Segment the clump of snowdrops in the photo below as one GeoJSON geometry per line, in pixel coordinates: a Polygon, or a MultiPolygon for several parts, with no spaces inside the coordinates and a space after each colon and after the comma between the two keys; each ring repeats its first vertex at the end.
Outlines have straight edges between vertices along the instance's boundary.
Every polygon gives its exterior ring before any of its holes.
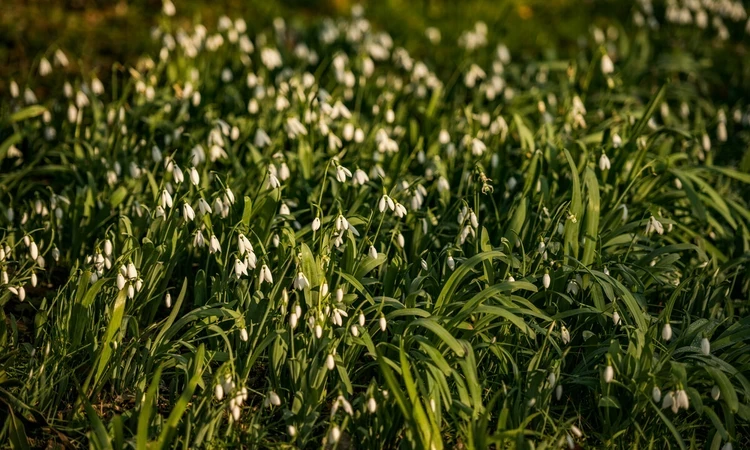
{"type": "MultiPolygon", "coordinates": [[[[271,28],[252,31],[244,19],[223,17],[214,25],[172,30],[169,20],[152,32],[159,49],[106,84],[94,77],[62,75],[69,58],[61,49],[39,60],[38,73],[23,86],[14,81],[2,106],[0,200],[0,349],[0,438],[20,448],[49,441],[68,446],[134,447],[209,446],[369,448],[616,448],[708,446],[729,449],[748,440],[750,413],[748,290],[748,174],[736,168],[744,158],[750,114],[741,104],[722,104],[701,92],[702,77],[658,77],[634,51],[659,25],[650,2],[640,2],[631,26],[592,27],[571,60],[515,60],[512,48],[480,21],[451,44],[433,27],[420,36],[430,46],[458,46],[464,56],[456,63],[419,58],[369,22],[357,6],[350,17],[320,20],[297,30],[278,17],[271,28]],[[53,85],[43,98],[34,88],[53,85]]],[[[713,18],[740,13],[718,8],[706,10],[713,18]]],[[[671,8],[665,23],[687,20],[671,8]]],[[[173,3],[165,2],[165,19],[176,12],[173,3]]]]}

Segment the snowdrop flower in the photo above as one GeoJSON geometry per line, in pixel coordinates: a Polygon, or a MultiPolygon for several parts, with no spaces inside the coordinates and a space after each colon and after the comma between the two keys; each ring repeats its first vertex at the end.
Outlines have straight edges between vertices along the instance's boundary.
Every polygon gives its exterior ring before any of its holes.
{"type": "Polygon", "coordinates": [[[273,391],[271,391],[268,395],[266,401],[266,406],[280,406],[281,404],[281,400],[279,396],[273,391]]]}
{"type": "Polygon", "coordinates": [[[569,344],[571,340],[571,338],[570,334],[568,330],[565,326],[561,326],[561,337],[564,344],[569,344]]]}
{"type": "Polygon", "coordinates": [[[621,215],[623,223],[624,222],[626,222],[628,218],[629,212],[627,206],[628,205],[623,204],[618,207],[622,209],[622,215],[621,215]]]}
{"type": "Polygon", "coordinates": [[[616,311],[614,311],[613,316],[613,321],[615,326],[619,325],[621,320],[621,318],[618,312],[616,311]]]}
{"type": "Polygon", "coordinates": [[[609,383],[608,384],[612,382],[614,377],[614,371],[613,366],[609,365],[605,368],[604,375],[604,379],[605,383],[609,383]]]}
{"type": "Polygon", "coordinates": [[[295,117],[289,117],[286,121],[285,127],[289,138],[291,139],[295,138],[300,135],[306,135],[308,134],[307,130],[301,122],[295,117]]]}
{"type": "Polygon", "coordinates": [[[297,275],[294,280],[293,284],[294,288],[298,290],[302,290],[310,286],[308,279],[302,271],[299,271],[297,275]]]}
{"type": "Polygon", "coordinates": [[[43,57],[41,59],[38,67],[40,76],[44,77],[48,75],[52,72],[52,67],[50,63],[47,59],[43,57]]]}
{"type": "Polygon", "coordinates": [[[701,353],[705,356],[709,356],[711,348],[708,338],[705,337],[701,339],[700,344],[701,353]]]}
{"type": "Polygon", "coordinates": [[[279,210],[279,214],[282,215],[290,215],[290,210],[288,206],[286,203],[282,203],[279,210]]]}
{"type": "Polygon", "coordinates": [[[405,244],[405,240],[402,234],[400,233],[398,233],[396,237],[397,241],[397,244],[400,246],[398,247],[404,248],[405,244]]]}
{"type": "Polygon", "coordinates": [[[37,259],[39,255],[38,248],[37,244],[33,241],[31,241],[29,245],[29,254],[31,258],[31,259],[35,261],[37,259]]]}
{"type": "Polygon", "coordinates": [[[221,252],[221,247],[218,238],[214,235],[212,234],[210,238],[209,247],[209,252],[212,254],[221,252]]]}
{"type": "Polygon", "coordinates": [[[368,252],[369,257],[373,259],[377,259],[378,255],[378,253],[375,247],[371,245],[369,248],[369,254],[368,252]]]}
{"type": "Polygon", "coordinates": [[[273,279],[272,274],[270,270],[267,265],[264,264],[261,268],[260,275],[260,279],[259,284],[263,284],[264,282],[268,282],[269,284],[273,284],[273,279]]]}
{"type": "Polygon", "coordinates": [[[200,183],[200,177],[198,172],[195,167],[191,167],[188,171],[189,173],[189,177],[193,185],[196,186],[200,183]]]}
{"type": "Polygon", "coordinates": [[[347,220],[343,215],[339,215],[336,219],[335,222],[335,226],[338,231],[340,231],[345,230],[349,228],[349,224],[347,220]]]}
{"type": "Polygon", "coordinates": [[[184,175],[180,167],[175,164],[172,164],[172,169],[173,179],[176,184],[181,184],[184,180],[184,175]]]}
{"type": "Polygon", "coordinates": [[[666,323],[662,329],[661,335],[662,337],[665,341],[669,341],[671,339],[672,335],[672,329],[670,324],[666,323]]]}
{"type": "Polygon", "coordinates": [[[282,162],[279,169],[279,179],[283,181],[289,179],[290,175],[290,171],[286,162],[282,162]]]}
{"type": "Polygon", "coordinates": [[[473,155],[476,156],[481,156],[484,152],[486,149],[486,145],[480,139],[476,138],[474,138],[471,142],[471,150],[473,155]]]}
{"type": "Polygon", "coordinates": [[[183,216],[185,221],[188,222],[192,221],[195,217],[195,213],[193,209],[189,203],[188,202],[184,202],[183,207],[183,216]]]}
{"type": "Polygon", "coordinates": [[[311,227],[313,231],[317,231],[321,226],[321,221],[319,217],[316,217],[313,221],[311,225],[311,227]]]}
{"type": "Polygon", "coordinates": [[[652,215],[651,215],[648,222],[646,229],[646,233],[647,235],[655,232],[660,235],[664,234],[664,229],[662,224],[652,215]]]}
{"type": "Polygon", "coordinates": [[[334,356],[332,354],[328,354],[326,358],[326,366],[328,370],[332,370],[334,369],[336,365],[334,356]]]}
{"type": "MultiPolygon", "coordinates": [[[[676,391],[675,398],[675,402],[674,402],[677,406],[677,408],[689,409],[689,399],[685,390],[680,389],[676,391]]],[[[673,409],[674,411],[674,406],[673,409]]]]}
{"type": "Polygon", "coordinates": [[[353,179],[352,181],[355,186],[359,185],[363,185],[367,183],[369,181],[369,177],[367,175],[363,170],[359,169],[357,169],[354,174],[353,179]]]}
{"type": "Polygon", "coordinates": [[[270,189],[275,189],[280,187],[280,182],[276,175],[273,171],[269,169],[268,172],[268,184],[270,189]]]}
{"type": "Polygon", "coordinates": [[[340,182],[345,182],[347,178],[351,178],[352,174],[350,170],[340,165],[337,165],[336,170],[336,179],[340,182]]]}
{"type": "Polygon", "coordinates": [[[544,288],[547,289],[549,288],[551,282],[551,278],[549,274],[550,273],[545,273],[542,279],[544,288]]]}
{"type": "Polygon", "coordinates": [[[395,208],[395,204],[393,200],[390,196],[386,195],[383,195],[380,200],[379,203],[378,208],[381,213],[385,212],[386,206],[393,211],[395,208]]]}
{"type": "Polygon", "coordinates": [[[720,388],[716,385],[714,385],[711,390],[711,398],[712,396],[713,400],[718,401],[720,397],[721,393],[720,388]]]}
{"type": "Polygon", "coordinates": [[[212,213],[212,209],[205,199],[201,198],[199,198],[198,202],[198,206],[200,214],[203,215],[210,214],[212,213]]]}
{"type": "Polygon", "coordinates": [[[198,230],[195,235],[193,241],[193,246],[197,248],[201,248],[205,246],[205,239],[201,230],[198,230]]]}
{"type": "Polygon", "coordinates": [[[661,399],[662,396],[661,391],[658,386],[654,386],[652,390],[652,398],[655,403],[658,403],[661,399]]]}
{"type": "Polygon", "coordinates": [[[604,75],[608,75],[614,72],[614,64],[609,55],[606,54],[602,56],[601,63],[601,70],[604,75]]]}
{"type": "Polygon", "coordinates": [[[455,263],[454,258],[450,255],[449,255],[446,262],[447,262],[447,265],[450,270],[454,270],[455,268],[455,263]]]}
{"type": "Polygon", "coordinates": [[[402,218],[407,215],[407,211],[405,207],[401,204],[397,202],[395,204],[394,213],[398,218],[402,218]]]}
{"type": "Polygon", "coordinates": [[[268,134],[262,128],[258,128],[256,131],[253,142],[256,147],[262,148],[270,144],[271,140],[268,134]]]}
{"type": "Polygon", "coordinates": [[[161,194],[161,204],[160,206],[165,209],[167,208],[171,208],[173,204],[171,194],[165,189],[164,189],[161,194]]]}
{"type": "Polygon", "coordinates": [[[242,275],[243,275],[247,276],[248,274],[247,266],[243,261],[238,258],[235,258],[234,268],[235,278],[240,279],[242,275]]]}
{"type": "Polygon", "coordinates": [[[610,161],[606,154],[603,151],[599,160],[599,167],[601,171],[608,170],[609,170],[611,166],[610,161]]]}
{"type": "Polygon", "coordinates": [[[620,148],[622,145],[622,139],[616,132],[614,135],[613,133],[612,140],[613,148],[620,148]]]}
{"type": "Polygon", "coordinates": [[[329,441],[334,444],[337,443],[340,438],[341,432],[338,426],[334,426],[330,431],[328,437],[329,437],[329,441]]]}
{"type": "Polygon", "coordinates": [[[386,329],[387,323],[386,319],[384,315],[381,315],[379,319],[379,326],[382,332],[383,330],[383,333],[386,329]]]}

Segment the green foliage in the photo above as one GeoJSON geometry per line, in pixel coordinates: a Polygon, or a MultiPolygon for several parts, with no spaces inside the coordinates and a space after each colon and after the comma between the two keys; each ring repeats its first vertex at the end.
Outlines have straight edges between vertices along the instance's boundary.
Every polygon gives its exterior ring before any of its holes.
{"type": "Polygon", "coordinates": [[[469,30],[447,30],[442,43],[409,29],[390,37],[358,15],[322,20],[275,22],[273,29],[222,18],[217,27],[181,29],[165,14],[154,32],[155,51],[106,85],[86,75],[72,79],[56,72],[34,79],[0,105],[0,441],[19,448],[53,445],[104,448],[238,447],[261,448],[688,448],[750,445],[749,317],[750,191],[746,81],[739,76],[725,83],[707,63],[725,57],[744,26],[724,16],[729,37],[712,41],[680,29],[684,46],[672,41],[673,23],[651,30],[647,8],[631,6],[626,21],[613,12],[583,34],[580,44],[531,54],[525,41],[506,41],[480,21],[469,30]]]}

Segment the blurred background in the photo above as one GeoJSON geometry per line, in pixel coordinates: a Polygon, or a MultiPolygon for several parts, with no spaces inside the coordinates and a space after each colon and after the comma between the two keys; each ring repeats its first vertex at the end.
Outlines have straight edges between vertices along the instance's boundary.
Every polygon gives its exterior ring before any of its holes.
{"type": "MultiPolygon", "coordinates": [[[[544,59],[555,58],[554,53],[573,45],[603,14],[628,19],[632,1],[556,0],[392,0],[365,1],[337,0],[290,0],[280,1],[258,0],[175,0],[177,26],[202,23],[212,30],[220,16],[245,17],[251,32],[269,26],[275,16],[294,21],[308,21],[321,16],[349,15],[352,5],[361,4],[366,8],[366,16],[375,27],[390,32],[395,39],[424,35],[424,29],[429,26],[439,27],[444,42],[452,45],[440,47],[454,47],[459,34],[473,25],[476,20],[483,20],[494,35],[501,35],[511,49],[529,58],[538,57],[540,52],[547,52],[544,59]]],[[[104,78],[113,63],[131,64],[154,45],[150,37],[151,28],[165,18],[160,13],[162,6],[161,0],[3,0],[0,18],[0,91],[5,92],[9,78],[23,80],[35,70],[35,63],[42,54],[51,55],[58,47],[67,52],[72,64],[66,69],[73,73],[95,73],[104,78]]],[[[411,42],[408,48],[417,53],[435,50],[423,42],[411,42]]],[[[439,61],[449,65],[452,55],[446,53],[439,61]]]]}

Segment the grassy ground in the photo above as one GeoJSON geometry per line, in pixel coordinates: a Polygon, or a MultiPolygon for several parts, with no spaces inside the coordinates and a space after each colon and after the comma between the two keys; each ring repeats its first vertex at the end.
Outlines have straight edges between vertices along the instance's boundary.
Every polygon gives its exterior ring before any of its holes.
{"type": "Polygon", "coordinates": [[[707,26],[698,26],[699,10],[689,10],[692,23],[681,23],[662,1],[652,11],[627,1],[371,2],[362,21],[347,1],[270,3],[230,1],[178,3],[175,17],[163,15],[161,2],[11,2],[0,19],[0,344],[0,444],[14,447],[183,448],[214,447],[285,448],[745,448],[750,446],[750,276],[750,121],[746,18],[728,9],[707,11],[707,26]],[[54,62],[58,47],[72,60],[66,68],[54,62]],[[428,39],[428,26],[440,29],[441,41],[428,39]]]}

